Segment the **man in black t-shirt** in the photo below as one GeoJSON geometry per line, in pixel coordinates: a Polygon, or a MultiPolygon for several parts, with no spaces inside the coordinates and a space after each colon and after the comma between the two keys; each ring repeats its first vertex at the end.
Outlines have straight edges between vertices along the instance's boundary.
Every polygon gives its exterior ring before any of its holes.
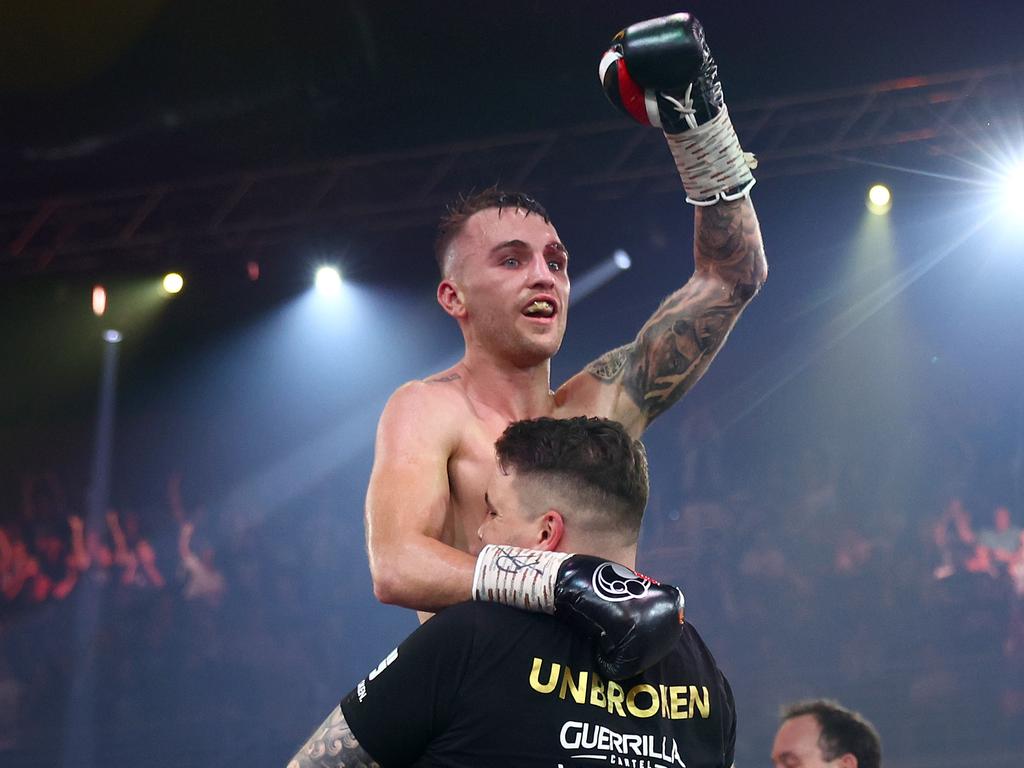
{"type": "MultiPolygon", "coordinates": [[[[357,766],[442,766],[459,768],[625,766],[632,768],[731,768],[735,743],[735,709],[730,686],[694,627],[685,624],[675,650],[640,675],[621,680],[605,680],[597,672],[591,640],[556,618],[490,603],[470,602],[448,608],[419,628],[349,693],[290,762],[290,768],[357,766]]],[[[583,417],[563,420],[545,419],[513,423],[497,442],[497,467],[485,494],[488,516],[478,533],[483,544],[521,546],[555,559],[571,558],[567,551],[607,558],[594,569],[590,587],[598,598],[613,603],[642,599],[652,581],[612,561],[632,565],[648,487],[646,455],[616,422],[583,417]]],[[[518,576],[548,565],[501,557],[500,551],[495,562],[518,576]]]]}

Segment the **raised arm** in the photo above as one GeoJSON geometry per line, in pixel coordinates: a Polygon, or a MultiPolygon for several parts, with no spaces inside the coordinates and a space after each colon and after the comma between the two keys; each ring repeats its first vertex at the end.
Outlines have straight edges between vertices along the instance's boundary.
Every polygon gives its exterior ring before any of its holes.
{"type": "Polygon", "coordinates": [[[679,400],[703,375],[744,309],[767,278],[767,265],[756,215],[748,198],[697,208],[694,250],[695,272],[685,285],[667,297],[630,343],[607,353],[587,366],[584,373],[566,385],[602,405],[596,409],[623,423],[637,437],[654,418],[679,400]],[[588,377],[600,384],[598,391],[581,376],[588,377]]]}
{"type": "Polygon", "coordinates": [[[475,558],[442,542],[449,519],[451,496],[448,475],[448,463],[457,445],[456,425],[461,417],[443,397],[429,391],[435,384],[415,382],[398,389],[385,408],[378,426],[374,462],[366,502],[366,527],[370,567],[376,597],[383,602],[424,611],[434,611],[471,598],[475,558]]]}
{"type": "Polygon", "coordinates": [[[599,75],[610,102],[639,123],[662,128],[689,202],[696,207],[693,277],[681,288],[667,297],[633,342],[603,355],[567,384],[561,400],[567,409],[608,416],[623,423],[637,437],[651,421],[680,399],[703,374],[725,340],[744,307],[755,296],[768,274],[758,222],[748,197],[757,163],[752,155],[743,152],[726,108],[717,68],[698,20],[688,13],[679,13],[631,25],[614,37],[600,64],[599,75]]]}

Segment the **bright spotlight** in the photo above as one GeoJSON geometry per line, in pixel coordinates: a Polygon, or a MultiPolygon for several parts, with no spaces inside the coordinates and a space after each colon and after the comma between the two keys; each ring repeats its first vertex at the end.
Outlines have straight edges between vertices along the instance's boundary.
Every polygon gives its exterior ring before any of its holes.
{"type": "Polygon", "coordinates": [[[889,188],[881,184],[875,184],[869,190],[867,198],[867,206],[870,212],[877,215],[883,215],[889,212],[892,206],[892,196],[889,188]]]}
{"type": "Polygon", "coordinates": [[[103,338],[107,343],[114,344],[119,343],[122,339],[122,334],[118,331],[113,329],[109,329],[103,332],[103,338]]]}
{"type": "Polygon", "coordinates": [[[178,273],[172,272],[166,274],[163,279],[163,289],[169,294],[177,294],[182,290],[184,282],[183,277],[178,273]]]}
{"type": "Polygon", "coordinates": [[[315,281],[315,285],[318,292],[324,296],[335,297],[339,295],[341,291],[342,283],[341,275],[337,268],[329,266],[322,266],[316,270],[315,281]]]}
{"type": "Polygon", "coordinates": [[[625,250],[617,249],[613,254],[613,260],[616,266],[621,270],[628,270],[631,266],[631,258],[625,250]]]}
{"type": "Polygon", "coordinates": [[[1002,184],[1002,193],[1004,200],[1004,205],[1007,212],[1017,217],[1024,217],[1024,162],[1021,162],[1007,173],[1002,184]]]}
{"type": "Polygon", "coordinates": [[[92,311],[97,317],[102,316],[105,312],[107,301],[106,291],[103,286],[97,285],[93,287],[92,296],[92,311]]]}

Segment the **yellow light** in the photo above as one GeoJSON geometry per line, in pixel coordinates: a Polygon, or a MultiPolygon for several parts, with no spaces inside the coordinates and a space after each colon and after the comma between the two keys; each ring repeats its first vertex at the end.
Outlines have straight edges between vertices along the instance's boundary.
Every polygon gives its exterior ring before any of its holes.
{"type": "Polygon", "coordinates": [[[103,286],[97,285],[93,287],[92,296],[92,310],[95,316],[102,316],[105,312],[107,301],[106,291],[103,286]]]}
{"type": "Polygon", "coordinates": [[[177,294],[182,290],[184,283],[183,277],[180,274],[172,272],[165,275],[163,279],[163,289],[169,294],[177,294]]]}
{"type": "Polygon", "coordinates": [[[881,184],[877,184],[872,186],[869,190],[867,198],[867,206],[870,212],[877,215],[883,215],[891,210],[892,202],[892,196],[890,190],[885,186],[881,184]]]}

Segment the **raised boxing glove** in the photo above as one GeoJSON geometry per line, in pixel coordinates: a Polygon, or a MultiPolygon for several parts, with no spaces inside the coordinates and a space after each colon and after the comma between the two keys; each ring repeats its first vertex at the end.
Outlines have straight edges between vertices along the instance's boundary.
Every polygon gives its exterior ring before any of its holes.
{"type": "Polygon", "coordinates": [[[594,640],[598,668],[606,679],[621,680],[638,674],[663,658],[678,642],[684,617],[684,597],[676,587],[661,584],[622,565],[593,556],[529,550],[506,546],[487,545],[478,557],[473,590],[473,599],[497,602],[528,610],[549,613],[565,621],[594,640]]]}
{"type": "Polygon", "coordinates": [[[754,182],[751,170],[757,166],[753,155],[743,152],[728,115],[716,64],[710,52],[700,22],[690,14],[679,13],[634,24],[618,33],[600,61],[599,75],[606,95],[612,104],[638,122],[663,129],[688,195],[687,200],[696,205],[710,205],[722,200],[733,200],[747,195],[754,182]]]}

